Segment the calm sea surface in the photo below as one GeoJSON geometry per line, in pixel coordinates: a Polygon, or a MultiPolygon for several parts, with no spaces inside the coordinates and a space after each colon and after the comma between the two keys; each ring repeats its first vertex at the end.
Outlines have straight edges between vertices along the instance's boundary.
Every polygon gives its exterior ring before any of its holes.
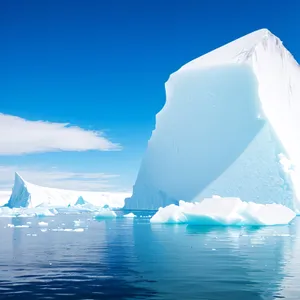
{"type": "Polygon", "coordinates": [[[90,214],[70,215],[60,215],[44,218],[0,218],[0,299],[167,299],[178,300],[201,299],[210,300],[221,299],[236,300],[273,299],[300,299],[300,218],[295,220],[290,226],[241,228],[209,227],[188,227],[184,225],[150,225],[148,213],[143,212],[144,216],[140,216],[134,219],[120,218],[113,220],[94,220],[90,214]]]}

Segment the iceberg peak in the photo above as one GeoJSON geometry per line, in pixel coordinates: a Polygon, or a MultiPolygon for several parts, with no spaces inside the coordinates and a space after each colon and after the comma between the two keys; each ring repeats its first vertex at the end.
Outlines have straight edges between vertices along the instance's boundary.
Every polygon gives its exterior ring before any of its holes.
{"type": "MultiPolygon", "coordinates": [[[[280,52],[283,59],[285,55],[293,57],[292,56],[289,51],[287,51],[283,45],[281,40],[268,29],[260,29],[245,35],[216,49],[189,62],[183,66],[176,72],[171,75],[171,77],[176,75],[178,72],[210,67],[222,64],[241,63],[247,63],[251,65],[259,63],[261,55],[261,52],[280,52]]],[[[295,60],[294,62],[298,65],[295,60]]]]}
{"type": "Polygon", "coordinates": [[[25,185],[26,182],[21,175],[17,172],[15,172],[15,182],[24,183],[25,185]]]}

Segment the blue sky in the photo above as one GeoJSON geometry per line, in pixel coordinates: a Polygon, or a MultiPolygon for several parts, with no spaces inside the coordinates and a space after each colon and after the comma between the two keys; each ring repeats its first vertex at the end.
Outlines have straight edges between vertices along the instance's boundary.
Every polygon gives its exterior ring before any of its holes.
{"type": "Polygon", "coordinates": [[[299,12],[300,4],[296,1],[259,1],[243,2],[239,1],[155,0],[150,1],[124,0],[99,1],[39,0],[0,0],[0,112],[6,116],[0,115],[0,189],[10,189],[14,171],[19,171],[29,181],[48,186],[90,190],[131,190],[147,143],[155,124],[155,115],[164,105],[165,97],[164,84],[170,74],[188,61],[252,31],[266,27],[282,39],[285,45],[299,62],[300,54],[299,34],[300,30],[299,12]],[[69,123],[77,128],[66,128],[51,123],[69,123]],[[104,133],[100,139],[94,131],[104,133]],[[64,150],[53,153],[53,148],[64,150]],[[47,121],[37,123],[32,121],[47,121]]]}

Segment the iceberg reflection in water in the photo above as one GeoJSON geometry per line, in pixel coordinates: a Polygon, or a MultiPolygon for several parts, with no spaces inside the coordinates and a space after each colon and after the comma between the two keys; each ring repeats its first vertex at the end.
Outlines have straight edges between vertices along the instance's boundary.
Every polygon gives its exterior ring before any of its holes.
{"type": "Polygon", "coordinates": [[[300,236],[300,221],[297,217],[290,226],[261,227],[226,227],[150,224],[149,212],[135,212],[136,218],[94,219],[91,214],[71,215],[58,215],[54,217],[34,218],[0,218],[0,234],[1,238],[0,257],[0,299],[19,299],[21,293],[24,299],[60,299],[72,297],[72,299],[211,299],[274,299],[274,297],[284,297],[288,299],[299,299],[300,287],[297,283],[300,276],[297,254],[300,236]]]}

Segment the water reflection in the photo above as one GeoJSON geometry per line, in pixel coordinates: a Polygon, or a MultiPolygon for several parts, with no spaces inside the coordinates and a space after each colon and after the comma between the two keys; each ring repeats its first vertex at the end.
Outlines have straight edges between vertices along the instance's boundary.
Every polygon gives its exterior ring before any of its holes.
{"type": "MultiPolygon", "coordinates": [[[[278,295],[281,283],[284,277],[285,248],[290,232],[290,226],[262,227],[206,227],[184,226],[180,225],[175,227],[164,225],[157,226],[155,224],[151,226],[155,241],[159,241],[163,246],[163,250],[151,248],[159,262],[155,265],[156,273],[161,274],[160,285],[155,289],[164,294],[164,299],[172,299],[174,292],[180,298],[187,299],[273,299],[274,295],[278,295]],[[194,285],[186,289],[186,280],[194,285]],[[172,281],[168,279],[168,274],[172,274],[172,281]]],[[[139,255],[144,255],[142,249],[139,255]]],[[[152,264],[149,268],[153,268],[152,264]]]]}
{"type": "Polygon", "coordinates": [[[224,299],[236,300],[245,299],[272,299],[279,297],[289,299],[299,299],[300,260],[298,256],[300,249],[300,220],[296,220],[291,226],[261,227],[195,227],[180,225],[150,225],[149,220],[145,218],[106,220],[94,221],[89,215],[71,216],[66,215],[40,219],[34,218],[0,218],[0,299],[17,298],[22,292],[22,297],[45,299],[63,298],[82,299],[92,298],[111,299],[199,299],[213,300],[224,299]],[[41,227],[38,223],[42,221],[49,225],[41,227]],[[82,231],[74,231],[79,225],[82,231]]]}
{"type": "Polygon", "coordinates": [[[130,228],[120,226],[116,231],[116,221],[98,221],[88,220],[89,216],[80,216],[85,224],[85,231],[81,232],[69,231],[74,229],[74,218],[78,220],[78,216],[63,216],[63,218],[56,216],[55,218],[29,219],[32,223],[29,228],[18,226],[27,225],[29,218],[0,219],[0,229],[1,237],[6,242],[4,247],[0,247],[0,299],[14,298],[18,299],[22,292],[22,298],[31,299],[37,297],[41,299],[60,299],[65,297],[75,299],[92,299],[101,297],[101,299],[131,299],[139,297],[144,299],[150,297],[154,294],[153,290],[139,286],[136,282],[142,276],[130,268],[130,263],[126,263],[128,247],[122,246],[122,238],[126,235],[126,231],[130,233],[130,228]],[[48,224],[46,231],[38,225],[41,221],[48,224]],[[14,224],[14,228],[6,228],[9,223],[14,224]]]}
{"type": "Polygon", "coordinates": [[[284,254],[285,256],[283,264],[283,269],[284,277],[281,284],[279,295],[284,298],[293,300],[291,299],[299,300],[300,296],[300,286],[299,288],[300,279],[300,221],[298,217],[292,226],[289,226],[289,237],[287,234],[285,237],[285,243],[284,254]]]}

